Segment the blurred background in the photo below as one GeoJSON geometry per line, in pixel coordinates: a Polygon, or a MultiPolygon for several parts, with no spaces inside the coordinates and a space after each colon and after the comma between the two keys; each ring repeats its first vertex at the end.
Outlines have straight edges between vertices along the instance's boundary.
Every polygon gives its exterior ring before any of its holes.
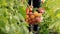
{"type": "MultiPolygon", "coordinates": [[[[0,0],[0,34],[29,34],[28,28],[27,27],[29,26],[25,20],[26,14],[26,8],[28,4],[28,0],[0,0]]],[[[40,28],[38,33],[41,34],[60,34],[60,0],[44,0],[44,2],[41,6],[45,8],[45,13],[43,15],[43,19],[44,17],[43,22],[39,23],[40,28]]],[[[32,34],[32,33],[31,32],[31,34],[32,34]]]]}

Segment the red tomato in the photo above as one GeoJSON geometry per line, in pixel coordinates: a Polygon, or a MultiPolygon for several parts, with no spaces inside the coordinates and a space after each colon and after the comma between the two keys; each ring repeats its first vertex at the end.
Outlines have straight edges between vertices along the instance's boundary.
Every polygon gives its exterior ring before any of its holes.
{"type": "Polygon", "coordinates": [[[30,12],[29,11],[29,15],[32,15],[34,13],[30,12]]]}
{"type": "Polygon", "coordinates": [[[44,13],[46,11],[42,8],[40,8],[38,9],[40,13],[44,13]]]}
{"type": "Polygon", "coordinates": [[[26,14],[29,14],[29,8],[26,9],[26,14]]]}
{"type": "Polygon", "coordinates": [[[40,22],[40,17],[36,17],[36,21],[39,22],[40,22]]]}
{"type": "Polygon", "coordinates": [[[30,24],[33,22],[30,20],[27,22],[30,24]]]}

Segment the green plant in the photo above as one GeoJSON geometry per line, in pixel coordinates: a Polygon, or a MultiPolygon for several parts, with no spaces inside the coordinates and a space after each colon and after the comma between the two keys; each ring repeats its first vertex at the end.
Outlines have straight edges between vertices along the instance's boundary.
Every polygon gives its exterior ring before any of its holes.
{"type": "MultiPolygon", "coordinates": [[[[25,6],[27,6],[25,4],[22,5],[22,3],[23,1],[22,0],[0,0],[0,34],[28,34],[28,29],[27,29],[28,24],[25,22],[24,18],[25,19],[24,16],[25,16],[25,8],[27,8],[25,6]],[[22,7],[24,7],[22,8],[22,7]],[[22,2],[21,1],[22,1],[22,2]]],[[[24,0],[24,4],[26,0],[24,0]]]]}
{"type": "Polygon", "coordinates": [[[43,16],[44,16],[44,20],[41,24],[40,22],[40,28],[41,26],[40,32],[42,32],[44,34],[50,34],[48,33],[52,31],[53,32],[58,32],[59,34],[60,30],[59,28],[60,28],[59,26],[60,20],[59,14],[60,16],[60,3],[59,5],[60,1],[60,0],[46,0],[44,4],[41,6],[45,8],[45,12],[43,16]]]}

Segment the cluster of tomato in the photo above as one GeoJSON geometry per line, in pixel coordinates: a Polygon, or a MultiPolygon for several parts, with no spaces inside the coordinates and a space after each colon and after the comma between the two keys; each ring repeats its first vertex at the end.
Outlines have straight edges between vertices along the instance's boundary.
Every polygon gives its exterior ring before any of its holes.
{"type": "Polygon", "coordinates": [[[33,6],[28,6],[30,7],[26,9],[26,19],[25,20],[30,24],[36,24],[42,21],[43,20],[42,15],[44,13],[44,9],[40,8],[39,7],[38,11],[34,11],[33,13],[33,6]],[[39,10],[39,14],[38,12],[39,10]]]}

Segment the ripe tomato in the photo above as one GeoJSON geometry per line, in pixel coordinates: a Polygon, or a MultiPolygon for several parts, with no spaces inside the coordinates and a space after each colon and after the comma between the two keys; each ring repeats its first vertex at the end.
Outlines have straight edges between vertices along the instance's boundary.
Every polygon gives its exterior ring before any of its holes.
{"type": "Polygon", "coordinates": [[[26,18],[29,18],[29,15],[26,15],[26,18]]]}
{"type": "Polygon", "coordinates": [[[29,15],[32,15],[34,13],[30,12],[29,11],[29,15]]]}
{"type": "Polygon", "coordinates": [[[32,23],[33,22],[37,21],[34,19],[36,18],[32,19],[32,23]]]}
{"type": "Polygon", "coordinates": [[[31,15],[30,18],[33,19],[36,17],[33,15],[31,15]]]}
{"type": "Polygon", "coordinates": [[[39,22],[40,22],[40,17],[36,17],[36,21],[39,22]]]}
{"type": "Polygon", "coordinates": [[[33,9],[31,8],[29,8],[29,10],[31,13],[33,9]]]}
{"type": "Polygon", "coordinates": [[[28,21],[31,21],[31,18],[28,18],[28,21]]]}
{"type": "Polygon", "coordinates": [[[30,24],[33,22],[30,20],[27,22],[30,24]]]}
{"type": "Polygon", "coordinates": [[[45,10],[43,8],[39,8],[38,10],[40,13],[44,13],[45,10]]]}
{"type": "Polygon", "coordinates": [[[34,12],[35,17],[36,16],[39,16],[38,12],[34,12]]]}
{"type": "Polygon", "coordinates": [[[29,8],[26,8],[26,14],[29,14],[29,8]]]}
{"type": "Polygon", "coordinates": [[[33,6],[30,6],[29,9],[30,12],[32,12],[33,8],[33,6]]]}

